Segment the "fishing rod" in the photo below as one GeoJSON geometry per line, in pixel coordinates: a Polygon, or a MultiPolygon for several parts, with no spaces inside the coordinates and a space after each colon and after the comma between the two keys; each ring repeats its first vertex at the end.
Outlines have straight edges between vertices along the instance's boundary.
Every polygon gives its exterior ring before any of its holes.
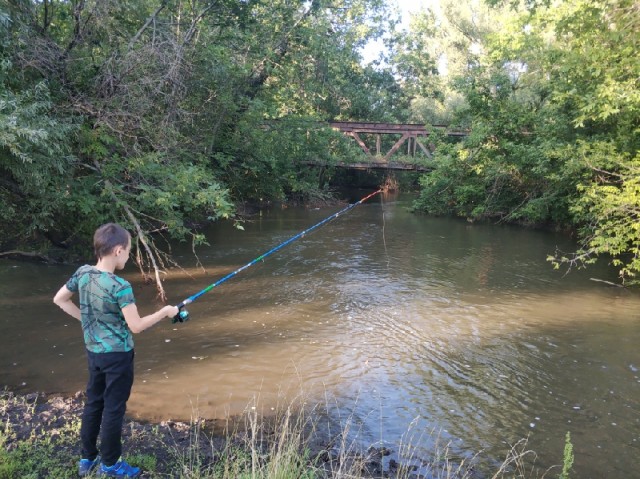
{"type": "Polygon", "coordinates": [[[305,230],[299,233],[254,259],[245,265],[230,273],[216,281],[197,293],[187,298],[177,305],[179,311],[177,315],[172,319],[172,323],[183,322],[189,320],[189,314],[185,307],[186,306],[219,285],[235,276],[242,271],[248,268],[286,246],[296,240],[343,214],[366,201],[377,194],[381,193],[383,190],[379,189],[337,212],[305,230]]]}

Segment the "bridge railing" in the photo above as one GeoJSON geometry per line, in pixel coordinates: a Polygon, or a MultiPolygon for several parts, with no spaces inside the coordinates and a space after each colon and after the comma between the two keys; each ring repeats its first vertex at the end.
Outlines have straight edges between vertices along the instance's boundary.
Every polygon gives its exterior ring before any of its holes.
{"type": "Polygon", "coordinates": [[[334,121],[329,123],[331,127],[346,133],[352,132],[361,133],[384,134],[399,134],[408,133],[412,135],[423,136],[429,136],[432,130],[437,130],[444,131],[447,136],[468,136],[469,130],[451,128],[447,125],[441,124],[433,124],[428,128],[423,124],[400,124],[372,122],[346,122],[334,121]]]}

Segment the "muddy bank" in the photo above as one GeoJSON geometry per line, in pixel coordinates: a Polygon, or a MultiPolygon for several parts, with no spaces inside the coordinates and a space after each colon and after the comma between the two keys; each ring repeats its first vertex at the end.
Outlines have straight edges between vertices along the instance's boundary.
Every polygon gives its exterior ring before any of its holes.
{"type": "MultiPolygon", "coordinates": [[[[20,442],[31,439],[49,437],[62,453],[69,453],[79,459],[80,454],[79,429],[81,415],[84,403],[84,393],[79,392],[70,397],[64,397],[39,393],[17,395],[4,390],[0,395],[0,426],[9,432],[5,436],[4,447],[9,451],[17,447],[20,442]]],[[[170,473],[178,457],[194,447],[193,437],[195,425],[181,422],[166,421],[158,424],[144,423],[125,418],[123,430],[123,454],[150,455],[157,459],[157,473],[170,473]]],[[[227,440],[221,436],[210,434],[199,444],[201,457],[206,461],[214,462],[214,451],[222,451],[227,440]]]]}
{"type": "MultiPolygon", "coordinates": [[[[270,418],[261,418],[259,428],[247,427],[246,418],[231,418],[225,421],[213,421],[198,419],[190,423],[175,421],[165,421],[158,423],[139,422],[126,416],[123,431],[123,453],[124,457],[147,455],[154,457],[156,461],[155,470],[145,472],[143,476],[148,478],[172,476],[185,459],[197,457],[197,463],[202,470],[210,470],[232,448],[242,448],[249,452],[253,449],[259,449],[262,454],[268,454],[282,435],[278,422],[270,418]]],[[[5,390],[0,392],[0,429],[5,431],[2,446],[9,452],[18,447],[20,443],[37,438],[48,438],[55,446],[57,452],[74,459],[69,463],[74,463],[80,457],[79,426],[85,397],[83,392],[78,392],[70,397],[40,393],[20,395],[5,390]]],[[[392,456],[393,451],[383,447],[372,447],[363,452],[351,450],[342,451],[334,446],[340,441],[340,434],[334,437],[323,437],[316,428],[305,424],[301,448],[306,448],[309,467],[317,472],[320,477],[344,477],[345,473],[358,478],[396,478],[419,479],[425,476],[415,473],[417,466],[399,464],[392,456]]]]}

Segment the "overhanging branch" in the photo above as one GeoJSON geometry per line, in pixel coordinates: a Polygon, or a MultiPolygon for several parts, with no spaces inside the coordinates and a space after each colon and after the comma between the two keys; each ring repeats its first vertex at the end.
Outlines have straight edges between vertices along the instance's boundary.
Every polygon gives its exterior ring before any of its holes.
{"type": "MultiPolygon", "coordinates": [[[[152,247],[148,244],[145,234],[137,219],[127,204],[119,199],[115,193],[111,182],[107,179],[103,179],[106,187],[110,195],[117,204],[122,207],[125,213],[134,226],[138,237],[144,248],[151,263],[154,273],[155,280],[159,298],[163,301],[168,300],[164,290],[160,276],[160,270],[157,263],[155,254],[152,247]]],[[[138,265],[143,275],[145,274],[142,261],[138,261],[138,265]]],[[[95,159],[93,163],[98,171],[101,173],[101,169],[99,164],[95,159]]]]}

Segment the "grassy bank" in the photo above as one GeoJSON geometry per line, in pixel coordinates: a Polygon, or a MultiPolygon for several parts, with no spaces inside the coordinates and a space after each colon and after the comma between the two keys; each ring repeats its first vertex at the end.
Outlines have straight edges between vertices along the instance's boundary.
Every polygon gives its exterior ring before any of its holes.
{"type": "MultiPolygon", "coordinates": [[[[437,443],[429,458],[417,457],[411,440],[397,446],[396,450],[373,446],[364,451],[348,440],[351,424],[349,420],[342,424],[342,429],[331,434],[322,429],[314,411],[306,412],[293,403],[264,419],[256,406],[248,406],[243,416],[216,425],[196,418],[189,423],[173,422],[150,424],[126,420],[124,432],[124,455],[130,463],[142,467],[146,478],[243,479],[395,478],[400,479],[436,478],[441,479],[514,478],[569,477],[571,450],[565,452],[565,466],[542,471],[531,466],[534,453],[526,449],[526,441],[522,441],[506,452],[506,459],[489,475],[479,473],[476,469],[478,457],[462,460],[454,458],[446,444],[437,443]]],[[[79,457],[79,428],[83,399],[81,394],[66,398],[37,395],[17,395],[5,391],[0,393],[0,479],[76,478],[77,474],[76,464],[79,457]]]]}

